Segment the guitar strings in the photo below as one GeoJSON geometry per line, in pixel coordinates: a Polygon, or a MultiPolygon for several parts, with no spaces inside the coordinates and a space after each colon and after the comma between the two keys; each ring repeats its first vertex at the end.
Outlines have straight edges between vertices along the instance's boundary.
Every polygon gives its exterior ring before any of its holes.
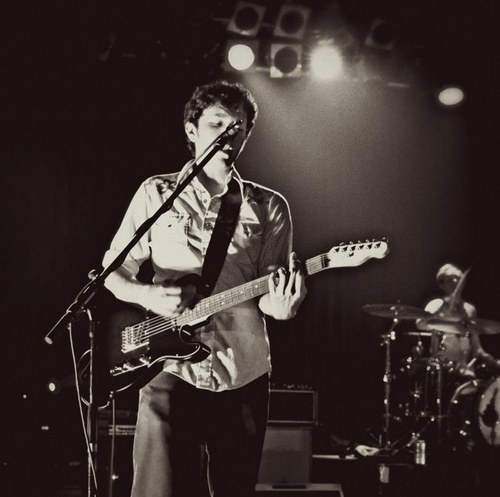
{"type": "Polygon", "coordinates": [[[130,327],[132,331],[140,334],[138,341],[146,340],[153,336],[163,332],[170,328],[183,325],[195,320],[214,313],[217,310],[221,310],[221,305],[229,307],[238,302],[239,298],[242,294],[249,298],[263,292],[263,283],[267,282],[267,276],[259,279],[232,289],[227,292],[220,293],[202,300],[194,309],[184,312],[182,315],[171,318],[167,318],[160,316],[155,317],[134,325],[130,327]]]}

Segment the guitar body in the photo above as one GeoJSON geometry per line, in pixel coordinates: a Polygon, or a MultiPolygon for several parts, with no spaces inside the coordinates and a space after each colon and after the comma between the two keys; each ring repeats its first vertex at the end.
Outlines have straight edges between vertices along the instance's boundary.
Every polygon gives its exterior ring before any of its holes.
{"type": "MultiPolygon", "coordinates": [[[[193,339],[195,326],[185,325],[174,328],[165,333],[154,335],[134,346],[124,347],[127,343],[124,337],[131,326],[138,326],[146,330],[151,319],[157,321],[163,319],[158,316],[151,314],[132,305],[118,302],[116,298],[111,311],[106,311],[106,316],[98,319],[94,345],[94,373],[98,379],[96,387],[97,391],[98,404],[104,404],[117,393],[132,387],[139,388],[143,386],[162,370],[164,361],[168,359],[188,360],[192,362],[198,362],[206,358],[210,354],[210,349],[200,342],[193,339]]],[[[88,383],[88,376],[90,353],[88,349],[81,357],[79,363],[79,375],[83,383],[88,383]]],[[[200,326],[204,323],[197,323],[196,327],[200,326]]]]}

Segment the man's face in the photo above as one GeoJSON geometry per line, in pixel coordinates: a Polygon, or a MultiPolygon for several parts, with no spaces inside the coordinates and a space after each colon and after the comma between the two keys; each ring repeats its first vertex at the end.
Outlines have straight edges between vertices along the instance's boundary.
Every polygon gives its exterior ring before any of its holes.
{"type": "Polygon", "coordinates": [[[236,120],[241,119],[242,123],[238,132],[228,143],[225,147],[214,156],[214,159],[219,159],[230,165],[234,162],[243,148],[246,141],[246,136],[247,122],[245,113],[241,107],[235,111],[231,111],[219,105],[212,105],[204,110],[199,119],[197,127],[192,123],[186,123],[186,133],[190,141],[194,144],[195,150],[195,156],[199,156],[228,126],[236,120]]]}
{"type": "Polygon", "coordinates": [[[451,295],[456,288],[460,280],[459,276],[454,275],[450,275],[442,278],[440,282],[440,287],[446,295],[451,295]]]}

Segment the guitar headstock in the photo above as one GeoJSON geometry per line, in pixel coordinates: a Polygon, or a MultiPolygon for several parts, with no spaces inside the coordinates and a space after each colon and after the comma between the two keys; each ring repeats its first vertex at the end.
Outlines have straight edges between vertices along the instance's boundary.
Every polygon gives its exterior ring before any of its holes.
{"type": "Polygon", "coordinates": [[[373,258],[380,259],[384,258],[387,254],[389,249],[387,241],[383,239],[355,243],[351,242],[333,247],[328,253],[327,267],[353,267],[361,265],[368,260],[373,258]]]}

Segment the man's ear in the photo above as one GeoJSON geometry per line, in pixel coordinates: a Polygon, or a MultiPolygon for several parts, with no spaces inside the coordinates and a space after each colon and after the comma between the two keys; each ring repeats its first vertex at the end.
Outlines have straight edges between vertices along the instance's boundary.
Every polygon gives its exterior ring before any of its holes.
{"type": "Polygon", "coordinates": [[[185,131],[186,135],[189,140],[189,141],[194,142],[194,140],[197,135],[197,129],[195,125],[191,122],[187,122],[185,125],[185,131]]]}

